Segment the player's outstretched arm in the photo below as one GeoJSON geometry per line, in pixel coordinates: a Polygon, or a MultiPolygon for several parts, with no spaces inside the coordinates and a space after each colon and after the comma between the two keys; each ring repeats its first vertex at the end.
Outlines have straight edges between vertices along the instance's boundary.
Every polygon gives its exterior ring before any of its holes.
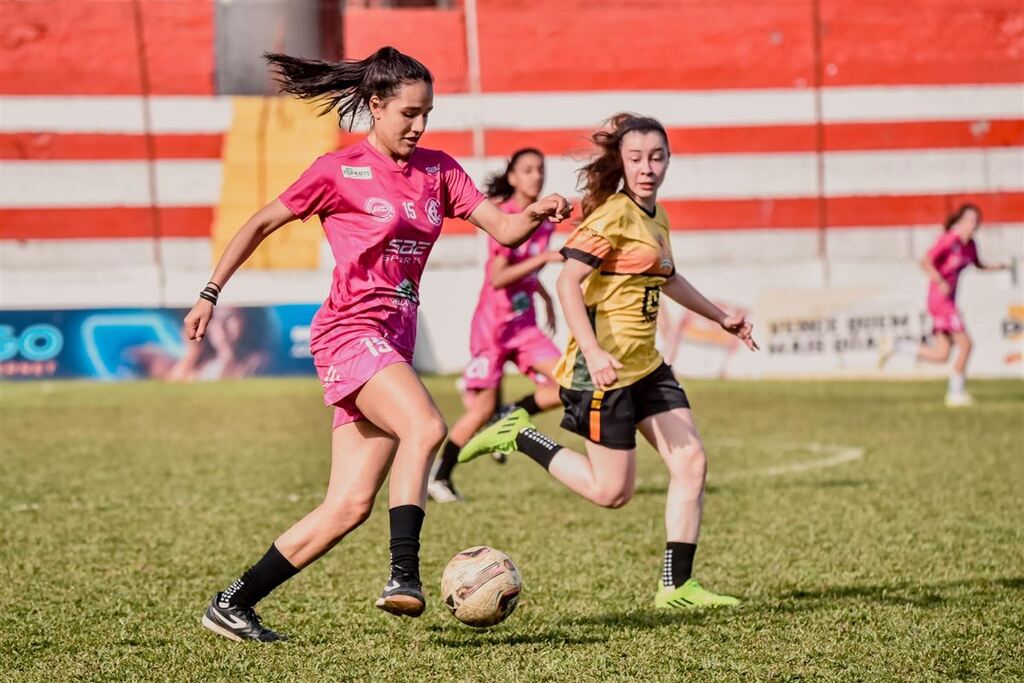
{"type": "MultiPolygon", "coordinates": [[[[218,294],[234,273],[252,254],[262,241],[282,226],[295,219],[291,211],[279,200],[275,199],[247,220],[227,245],[215,268],[208,285],[214,286],[218,294]]],[[[184,333],[189,340],[201,341],[205,334],[207,325],[212,317],[214,303],[205,298],[200,298],[184,319],[184,333]]]]}
{"type": "Polygon", "coordinates": [[[503,289],[523,279],[539,270],[545,265],[549,263],[561,262],[563,259],[560,253],[555,251],[547,251],[530,257],[514,265],[510,265],[507,258],[497,255],[492,264],[491,285],[496,289],[503,289]]]}
{"type": "Polygon", "coordinates": [[[678,273],[674,273],[666,282],[662,289],[665,295],[689,310],[718,324],[724,329],[740,338],[752,351],[760,348],[752,337],[752,325],[748,322],[743,314],[728,314],[700,293],[688,280],[678,273]]]}
{"type": "Polygon", "coordinates": [[[469,217],[469,221],[486,232],[503,246],[516,247],[528,239],[545,219],[557,224],[571,215],[572,205],[561,195],[551,193],[526,207],[523,212],[515,214],[504,213],[490,201],[482,201],[469,217]]]}

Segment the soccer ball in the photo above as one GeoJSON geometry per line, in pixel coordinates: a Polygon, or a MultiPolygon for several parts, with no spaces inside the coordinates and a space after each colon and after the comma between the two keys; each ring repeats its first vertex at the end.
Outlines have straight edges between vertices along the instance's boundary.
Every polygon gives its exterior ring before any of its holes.
{"type": "Polygon", "coordinates": [[[445,603],[456,619],[470,626],[485,627],[500,623],[515,610],[521,590],[521,580],[519,570],[511,559],[501,551],[485,546],[475,546],[462,551],[453,557],[445,568],[442,578],[442,595],[445,603]]]}

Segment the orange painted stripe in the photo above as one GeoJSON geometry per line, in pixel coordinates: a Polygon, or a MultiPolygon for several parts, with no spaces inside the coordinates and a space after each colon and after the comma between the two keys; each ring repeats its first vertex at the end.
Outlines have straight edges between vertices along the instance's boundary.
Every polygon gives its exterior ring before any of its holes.
{"type": "MultiPolygon", "coordinates": [[[[986,222],[1001,223],[1024,223],[1024,191],[990,193],[928,195],[832,197],[826,200],[830,228],[918,225],[938,225],[961,202],[974,202],[980,206],[986,222]]],[[[819,201],[813,197],[790,198],[756,199],[672,200],[660,202],[667,212],[673,230],[721,230],[794,228],[815,229],[819,227],[819,201]]],[[[459,220],[446,220],[444,234],[472,234],[478,230],[470,223],[459,220]]],[[[564,224],[558,228],[560,232],[571,229],[571,225],[564,224]]],[[[579,216],[578,203],[573,214],[579,216]]]]}
{"type": "MultiPolygon", "coordinates": [[[[828,86],[979,83],[1018,83],[1022,81],[1021,53],[1024,43],[1020,27],[1024,16],[1020,0],[970,0],[962,2],[946,2],[931,0],[905,0],[901,2],[866,2],[862,0],[821,0],[823,85],[828,86]]],[[[732,49],[737,51],[744,48],[738,41],[732,49]]]]}
{"type": "MultiPolygon", "coordinates": [[[[935,195],[833,197],[826,200],[828,228],[918,225],[937,225],[962,202],[974,202],[981,207],[986,222],[1024,222],[1024,192],[935,195]]],[[[662,203],[669,216],[673,230],[727,230],[736,229],[819,228],[819,207],[816,198],[807,198],[712,200],[671,200],[662,203]]]]}
{"type": "MultiPolygon", "coordinates": [[[[148,158],[146,135],[124,134],[90,134],[86,133],[66,134],[40,133],[0,133],[0,159],[21,160],[123,160],[148,158]]],[[[222,152],[224,135],[220,134],[164,134],[153,136],[156,159],[220,159],[222,152]]]]}
{"type": "MultiPolygon", "coordinates": [[[[870,197],[834,197],[827,200],[829,228],[919,225],[937,225],[962,202],[974,202],[981,207],[986,223],[1024,223],[1024,192],[870,197]]],[[[145,207],[103,207],[99,208],[25,209],[0,209],[0,239],[74,239],[153,237],[152,213],[145,207]]],[[[818,227],[818,207],[816,198],[807,197],[775,199],[673,200],[662,202],[674,230],[714,230],[799,228],[814,229],[818,227]]],[[[165,207],[160,209],[161,228],[163,237],[209,237],[213,218],[213,207],[165,207]]],[[[474,233],[478,230],[465,220],[446,220],[443,233],[449,235],[474,233]]]]}
{"type": "MultiPolygon", "coordinates": [[[[888,123],[831,124],[824,127],[824,150],[829,151],[858,151],[896,149],[931,149],[1024,146],[1024,119],[985,121],[931,121],[888,123]]],[[[754,153],[812,152],[816,150],[816,126],[802,125],[681,128],[668,128],[670,148],[677,154],[754,153]]],[[[485,152],[491,156],[509,156],[518,149],[527,146],[534,146],[551,155],[580,155],[581,160],[594,149],[588,138],[593,131],[585,129],[565,129],[541,131],[494,129],[485,132],[485,152]]]]}
{"type": "Polygon", "coordinates": [[[1024,191],[1018,192],[925,195],[898,197],[837,197],[828,199],[828,219],[830,227],[854,227],[868,225],[938,225],[959,205],[966,202],[973,202],[981,208],[985,221],[992,223],[1024,223],[1024,191]],[[864,221],[865,217],[871,217],[871,222],[864,221]]]}
{"type": "MultiPolygon", "coordinates": [[[[1024,119],[986,121],[931,121],[892,123],[834,124],[825,127],[825,151],[859,151],[897,149],[989,148],[1024,145],[1024,119]]],[[[21,160],[130,160],[148,158],[145,136],[132,134],[46,133],[0,133],[0,159],[21,160]]],[[[668,132],[673,153],[682,154],[814,152],[816,132],[812,125],[704,128],[670,128],[668,132]]],[[[550,155],[580,156],[581,161],[590,151],[589,130],[565,129],[541,131],[494,129],[485,132],[485,149],[488,156],[509,156],[523,146],[535,146],[550,155]]],[[[222,156],[224,135],[220,134],[161,134],[154,137],[156,159],[216,159],[222,156]]],[[[472,133],[468,131],[433,131],[424,136],[423,143],[426,147],[441,149],[454,156],[471,156],[473,152],[472,133]]],[[[365,134],[341,131],[339,135],[339,148],[361,141],[365,134]]]]}
{"type": "MultiPolygon", "coordinates": [[[[0,63],[0,80],[5,94],[34,95],[98,95],[140,94],[142,90],[140,55],[135,20],[135,2],[3,2],[4,56],[0,63]]],[[[152,95],[215,95],[215,46],[214,3],[202,1],[156,2],[138,2],[145,42],[145,69],[152,95]]]]}
{"type": "MultiPolygon", "coordinates": [[[[34,209],[0,209],[0,239],[84,239],[107,238],[145,238],[154,236],[153,216],[152,210],[146,207],[91,207],[87,208],[34,209]]],[[[209,237],[213,218],[213,207],[161,207],[159,211],[161,237],[209,237]]]]}

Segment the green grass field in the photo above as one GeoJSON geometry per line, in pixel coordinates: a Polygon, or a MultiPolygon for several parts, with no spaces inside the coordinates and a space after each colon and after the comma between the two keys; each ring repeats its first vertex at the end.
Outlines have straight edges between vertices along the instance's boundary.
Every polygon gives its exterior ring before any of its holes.
{"type": "MultiPolygon", "coordinates": [[[[261,609],[267,624],[294,637],[276,646],[236,645],[199,628],[199,615],[212,594],[258,557],[278,533],[317,503],[327,483],[329,415],[315,381],[306,379],[193,385],[4,384],[2,391],[2,581],[0,585],[0,669],[3,680],[513,681],[1022,680],[1024,674],[1024,382],[973,382],[979,407],[953,412],[943,408],[939,383],[687,383],[712,462],[697,574],[707,586],[744,597],[743,608],[717,612],[662,613],[651,607],[663,549],[664,466],[650,449],[640,450],[637,496],[622,510],[599,510],[563,489],[521,455],[504,468],[483,459],[456,472],[466,504],[428,507],[422,567],[431,605],[419,620],[400,620],[372,608],[388,569],[386,500],[364,527],[265,601],[261,609]],[[477,632],[456,622],[438,601],[440,572],[450,555],[473,544],[490,544],[511,554],[524,574],[523,601],[515,614],[497,628],[477,632]]],[[[450,377],[427,380],[448,418],[460,405],[450,377]]],[[[549,414],[540,421],[556,434],[559,415],[549,414]]]]}

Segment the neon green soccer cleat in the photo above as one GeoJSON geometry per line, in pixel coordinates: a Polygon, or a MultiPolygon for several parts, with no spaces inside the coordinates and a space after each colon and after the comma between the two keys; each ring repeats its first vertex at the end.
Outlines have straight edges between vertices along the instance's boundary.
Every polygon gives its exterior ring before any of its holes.
{"type": "Polygon", "coordinates": [[[725,607],[739,605],[740,601],[732,596],[716,594],[703,588],[696,580],[691,578],[686,581],[681,587],[660,587],[655,597],[655,606],[660,609],[712,607],[725,607]]]}
{"type": "Polygon", "coordinates": [[[458,463],[466,463],[482,455],[493,453],[501,453],[506,454],[516,451],[516,438],[520,432],[526,429],[535,427],[526,411],[522,409],[517,409],[504,418],[496,422],[473,437],[460,451],[458,457],[458,463]]]}

